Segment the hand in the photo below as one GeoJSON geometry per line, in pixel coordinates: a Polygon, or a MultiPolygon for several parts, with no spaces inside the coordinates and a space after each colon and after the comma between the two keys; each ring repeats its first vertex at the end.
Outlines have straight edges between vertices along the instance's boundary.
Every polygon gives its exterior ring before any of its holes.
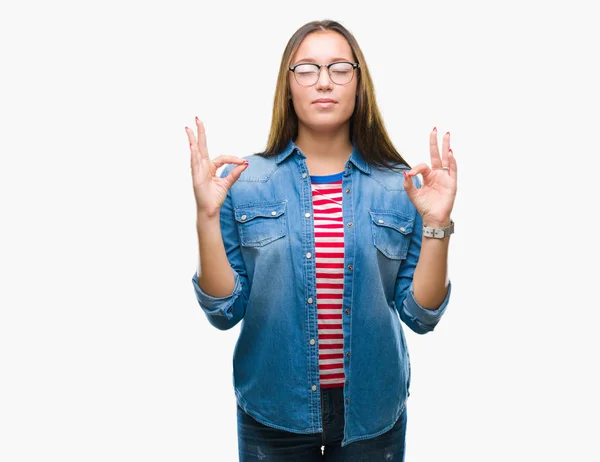
{"type": "Polygon", "coordinates": [[[450,225],[450,216],[453,206],[457,189],[457,164],[450,146],[450,132],[446,133],[443,138],[442,147],[443,158],[440,157],[437,139],[437,132],[434,127],[430,135],[430,144],[431,168],[424,163],[419,164],[408,171],[404,171],[404,187],[408,196],[422,217],[424,224],[428,226],[441,227],[450,225]],[[420,188],[416,188],[413,183],[411,177],[422,173],[423,184],[420,188]]]}
{"type": "Polygon", "coordinates": [[[191,152],[191,168],[195,198],[198,211],[210,216],[215,216],[219,211],[225,200],[227,194],[232,185],[238,180],[241,174],[248,165],[248,161],[235,156],[222,155],[210,160],[206,142],[206,136],[203,123],[196,116],[196,122],[198,133],[197,142],[193,130],[185,127],[189,140],[191,152]],[[224,178],[216,176],[217,169],[227,163],[239,164],[224,178]]]}

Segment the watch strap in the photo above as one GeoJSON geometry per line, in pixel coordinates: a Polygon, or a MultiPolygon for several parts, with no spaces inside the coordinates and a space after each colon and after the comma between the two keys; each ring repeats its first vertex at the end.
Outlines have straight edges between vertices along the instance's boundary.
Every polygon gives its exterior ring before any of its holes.
{"type": "Polygon", "coordinates": [[[450,225],[446,227],[436,228],[424,225],[423,228],[422,235],[425,237],[436,238],[441,239],[446,237],[454,233],[454,223],[451,219],[450,225]]]}

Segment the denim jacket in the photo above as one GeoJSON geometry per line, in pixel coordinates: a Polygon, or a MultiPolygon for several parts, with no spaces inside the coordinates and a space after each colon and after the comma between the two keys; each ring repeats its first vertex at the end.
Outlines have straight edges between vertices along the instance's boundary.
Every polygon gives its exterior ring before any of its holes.
{"type": "MultiPolygon", "coordinates": [[[[311,183],[305,156],[292,140],[286,149],[269,160],[257,155],[246,156],[250,164],[229,191],[220,212],[220,225],[225,248],[235,281],[233,294],[214,298],[200,289],[196,272],[192,279],[196,297],[211,324],[222,331],[242,322],[233,357],[233,383],[237,402],[242,409],[264,425],[296,433],[322,433],[322,422],[319,377],[314,228],[311,183]]],[[[409,393],[411,373],[409,356],[401,320],[416,333],[423,334],[433,330],[446,309],[451,290],[451,283],[441,305],[435,311],[421,307],[414,298],[412,280],[419,258],[422,235],[422,219],[403,189],[403,174],[370,166],[355,145],[342,175],[344,239],[344,279],[343,306],[345,427],[342,445],[377,436],[391,429],[404,409],[409,393]]],[[[235,165],[224,166],[219,177],[226,177],[235,165]]],[[[420,179],[413,177],[414,184],[420,188],[420,179]]]]}

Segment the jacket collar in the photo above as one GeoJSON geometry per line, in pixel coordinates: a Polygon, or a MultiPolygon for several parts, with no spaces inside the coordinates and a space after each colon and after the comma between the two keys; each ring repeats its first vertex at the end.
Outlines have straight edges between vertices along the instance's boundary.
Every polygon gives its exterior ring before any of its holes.
{"type": "MultiPolygon", "coordinates": [[[[353,150],[348,160],[356,167],[366,174],[370,175],[370,165],[366,161],[363,156],[353,141],[353,150]]],[[[276,163],[279,164],[289,157],[291,155],[296,152],[300,157],[306,157],[302,152],[299,147],[295,144],[293,140],[290,140],[287,146],[281,153],[276,156],[276,163]]]]}

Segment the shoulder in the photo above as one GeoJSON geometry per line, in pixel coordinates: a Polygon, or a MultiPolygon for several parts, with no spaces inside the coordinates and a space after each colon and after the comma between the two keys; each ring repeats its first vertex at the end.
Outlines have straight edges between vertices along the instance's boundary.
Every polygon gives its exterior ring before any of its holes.
{"type": "Polygon", "coordinates": [[[390,168],[371,166],[370,169],[370,178],[388,191],[404,190],[404,176],[403,172],[409,169],[407,165],[401,163],[397,163],[390,168]]]}
{"type": "MultiPolygon", "coordinates": [[[[253,154],[240,157],[243,159],[248,161],[248,166],[242,173],[238,181],[251,181],[256,182],[267,181],[270,177],[278,168],[275,157],[266,158],[257,153],[253,154]]],[[[223,177],[227,176],[236,165],[237,164],[228,164],[224,166],[220,176],[223,177]]]]}

